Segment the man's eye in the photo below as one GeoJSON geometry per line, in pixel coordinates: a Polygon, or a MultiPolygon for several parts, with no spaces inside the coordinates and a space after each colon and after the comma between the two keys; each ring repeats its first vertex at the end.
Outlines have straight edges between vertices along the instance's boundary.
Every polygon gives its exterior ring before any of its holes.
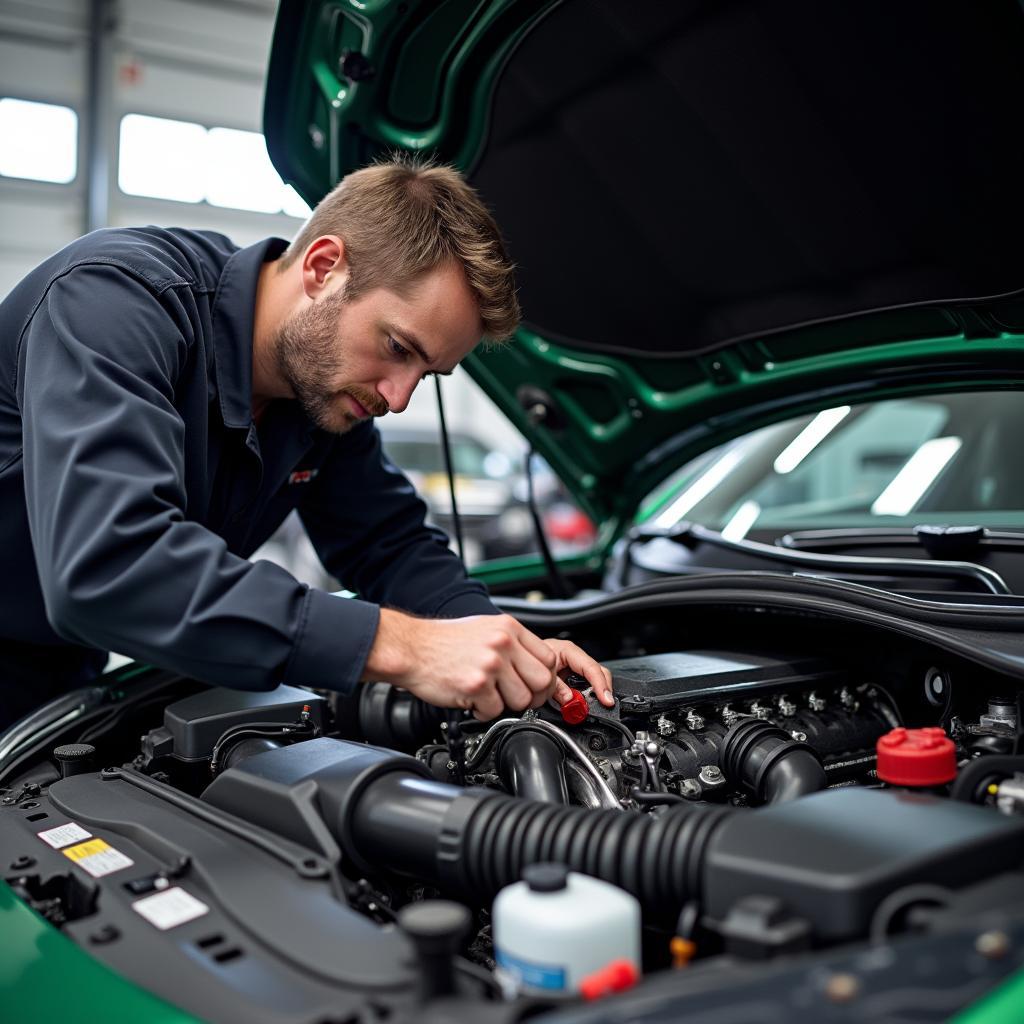
{"type": "Polygon", "coordinates": [[[409,356],[409,351],[402,345],[392,337],[388,336],[387,342],[391,354],[397,358],[403,360],[409,356]]]}

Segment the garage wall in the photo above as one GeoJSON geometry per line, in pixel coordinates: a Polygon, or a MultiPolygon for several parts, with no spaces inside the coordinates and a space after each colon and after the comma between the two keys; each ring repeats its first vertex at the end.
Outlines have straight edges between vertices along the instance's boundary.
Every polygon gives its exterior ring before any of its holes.
{"type": "MultiPolygon", "coordinates": [[[[263,82],[277,5],[271,0],[108,0],[104,7],[97,127],[101,141],[98,178],[103,183],[103,160],[107,161],[108,175],[91,208],[102,213],[101,224],[126,225],[145,223],[186,226],[222,231],[243,245],[273,234],[289,239],[302,223],[297,217],[228,209],[203,203],[184,203],[126,195],[117,185],[119,125],[124,115],[134,113],[255,132],[260,132],[263,82]]],[[[0,298],[37,263],[89,228],[89,67],[91,7],[87,0],[0,0],[0,95],[69,106],[78,114],[78,176],[64,186],[0,176],[0,298]]],[[[463,374],[444,382],[451,426],[470,428],[494,445],[515,452],[520,446],[519,439],[463,374]]],[[[401,421],[426,425],[437,420],[431,388],[423,387],[401,421]]]]}
{"type": "MultiPolygon", "coordinates": [[[[87,68],[87,7],[76,0],[34,0],[25,3],[0,0],[0,95],[65,105],[78,111],[80,122],[85,103],[87,68]]],[[[26,270],[82,232],[85,194],[80,158],[78,178],[68,186],[0,177],[0,296],[5,295],[26,270]]]]}

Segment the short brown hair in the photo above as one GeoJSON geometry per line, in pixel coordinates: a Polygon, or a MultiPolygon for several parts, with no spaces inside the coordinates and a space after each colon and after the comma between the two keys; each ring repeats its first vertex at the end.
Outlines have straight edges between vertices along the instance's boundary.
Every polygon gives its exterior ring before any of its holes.
{"type": "Polygon", "coordinates": [[[516,292],[514,269],[496,222],[475,191],[455,168],[411,157],[398,157],[349,173],[318,205],[281,258],[282,269],[296,261],[316,238],[334,233],[344,240],[350,275],[345,295],[352,298],[380,286],[401,292],[426,273],[452,260],[461,265],[478,303],[486,341],[499,342],[508,339],[518,327],[521,314],[516,292]]]}

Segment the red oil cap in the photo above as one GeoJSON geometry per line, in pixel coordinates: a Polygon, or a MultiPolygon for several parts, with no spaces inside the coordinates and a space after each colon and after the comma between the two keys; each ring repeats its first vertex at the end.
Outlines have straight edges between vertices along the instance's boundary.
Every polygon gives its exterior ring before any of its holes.
{"type": "Polygon", "coordinates": [[[957,773],[955,744],[947,737],[944,729],[937,727],[910,729],[900,727],[892,730],[877,740],[877,774],[880,779],[891,784],[903,786],[933,786],[945,784],[953,780],[957,773]]]}
{"type": "Polygon", "coordinates": [[[567,724],[574,725],[582,723],[589,716],[589,706],[586,698],[580,691],[570,688],[572,693],[570,700],[563,704],[560,709],[563,719],[567,724]]]}

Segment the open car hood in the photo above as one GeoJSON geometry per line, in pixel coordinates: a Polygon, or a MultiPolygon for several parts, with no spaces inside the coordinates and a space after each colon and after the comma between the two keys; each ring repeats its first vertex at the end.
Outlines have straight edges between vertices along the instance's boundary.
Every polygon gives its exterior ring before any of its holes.
{"type": "Polygon", "coordinates": [[[466,367],[600,522],[622,525],[653,485],[698,452],[774,420],[838,404],[931,390],[1019,386],[1024,376],[1024,269],[1017,242],[1024,234],[1019,168],[1024,165],[1024,138],[1015,129],[1024,96],[1024,15],[1016,0],[971,4],[917,0],[822,6],[806,0],[629,5],[609,0],[320,0],[283,0],[266,83],[265,130],[273,163],[313,205],[346,173],[392,150],[432,153],[463,168],[498,217],[518,265],[526,321],[514,344],[467,358],[466,367]]]}

